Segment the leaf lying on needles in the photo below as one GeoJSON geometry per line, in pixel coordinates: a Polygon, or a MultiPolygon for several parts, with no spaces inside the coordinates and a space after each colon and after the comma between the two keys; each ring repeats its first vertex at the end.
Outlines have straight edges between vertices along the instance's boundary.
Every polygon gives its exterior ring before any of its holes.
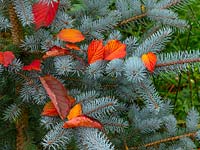
{"type": "Polygon", "coordinates": [[[70,52],[66,49],[61,47],[55,46],[53,46],[53,47],[49,49],[50,50],[46,52],[45,55],[44,54],[42,58],[45,59],[51,57],[59,56],[68,55],[69,53],[70,52]]]}
{"type": "Polygon", "coordinates": [[[37,71],[41,71],[41,67],[40,69],[41,65],[41,60],[35,59],[37,60],[33,60],[30,64],[23,67],[22,70],[26,70],[29,71],[33,70],[37,71]]]}
{"type": "Polygon", "coordinates": [[[4,52],[0,52],[0,64],[4,65],[4,67],[8,67],[8,65],[12,64],[12,63],[15,58],[14,54],[12,54],[14,53],[10,51],[6,51],[4,52]]]}
{"type": "Polygon", "coordinates": [[[69,120],[64,123],[63,128],[71,128],[82,127],[95,128],[102,129],[103,127],[103,125],[97,120],[88,116],[84,115],[79,115],[81,116],[78,116],[69,120]]]}
{"type": "Polygon", "coordinates": [[[142,56],[142,60],[148,71],[152,72],[151,73],[155,70],[155,66],[157,61],[157,57],[154,53],[150,52],[146,53],[148,54],[143,54],[142,56]]]}
{"type": "Polygon", "coordinates": [[[117,40],[109,40],[107,44],[105,46],[104,56],[104,60],[111,60],[120,58],[124,58],[126,55],[126,45],[117,40]]]}
{"type": "Polygon", "coordinates": [[[58,113],[61,118],[61,119],[65,119],[69,112],[71,107],[70,97],[68,95],[67,91],[61,82],[59,81],[54,77],[50,75],[46,75],[48,76],[40,77],[40,80],[42,84],[50,98],[58,113]]]}
{"type": "Polygon", "coordinates": [[[78,42],[83,41],[85,38],[79,30],[73,29],[63,29],[57,34],[59,35],[57,35],[60,40],[67,42],[75,43],[78,42]]]}
{"type": "Polygon", "coordinates": [[[49,3],[44,1],[45,0],[39,0],[39,2],[33,4],[32,8],[33,18],[34,22],[36,26],[36,29],[38,29],[43,26],[47,27],[48,26],[52,23],[56,15],[58,8],[59,4],[59,0],[51,0],[49,3]]]}
{"type": "Polygon", "coordinates": [[[88,49],[88,63],[91,64],[99,60],[103,60],[104,49],[103,42],[102,40],[94,40],[89,44],[88,49]]]}

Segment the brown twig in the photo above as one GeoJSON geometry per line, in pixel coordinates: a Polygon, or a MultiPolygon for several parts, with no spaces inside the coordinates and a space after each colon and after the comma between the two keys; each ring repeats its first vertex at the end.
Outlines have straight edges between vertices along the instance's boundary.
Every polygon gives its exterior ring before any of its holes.
{"type": "Polygon", "coordinates": [[[168,66],[180,64],[191,63],[200,62],[200,58],[192,58],[190,59],[180,60],[169,62],[156,64],[156,68],[168,66]]]}
{"type": "Polygon", "coordinates": [[[130,146],[129,150],[136,150],[140,148],[139,147],[146,147],[146,148],[149,147],[151,147],[159,144],[168,142],[177,140],[182,138],[189,137],[194,137],[196,134],[196,132],[190,132],[192,133],[187,133],[182,135],[171,137],[163,139],[149,143],[142,145],[138,147],[131,147],[130,146]]]}

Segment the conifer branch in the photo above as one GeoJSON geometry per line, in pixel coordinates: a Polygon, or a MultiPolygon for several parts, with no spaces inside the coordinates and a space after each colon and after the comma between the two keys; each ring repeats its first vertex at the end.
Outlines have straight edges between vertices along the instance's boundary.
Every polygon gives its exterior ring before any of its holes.
{"type": "Polygon", "coordinates": [[[144,89],[149,97],[149,98],[154,105],[154,106],[156,110],[159,106],[154,99],[151,93],[147,90],[145,85],[142,83],[141,84],[142,88],[144,89]]]}
{"type": "Polygon", "coordinates": [[[11,24],[11,30],[13,43],[16,45],[19,45],[21,42],[23,38],[22,26],[21,25],[19,21],[13,5],[12,2],[9,6],[8,11],[9,9],[9,16],[11,24]]]}
{"type": "Polygon", "coordinates": [[[145,13],[135,16],[132,17],[122,21],[117,25],[120,26],[121,26],[126,24],[132,21],[133,21],[143,18],[147,16],[147,13],[145,13]]]}
{"type": "Polygon", "coordinates": [[[107,107],[109,106],[113,106],[115,104],[111,102],[112,103],[108,103],[102,106],[97,107],[94,109],[84,114],[87,115],[88,115],[92,113],[107,107]]]}
{"type": "MultiPolygon", "coordinates": [[[[187,133],[182,135],[171,137],[163,139],[149,143],[141,146],[140,147],[147,147],[145,148],[150,147],[151,147],[159,144],[168,142],[178,140],[182,138],[189,137],[196,137],[194,136],[198,133],[196,132],[190,132],[192,133],[187,133]]],[[[129,150],[136,150],[140,148],[138,147],[131,147],[130,146],[129,150]]]]}
{"type": "Polygon", "coordinates": [[[193,63],[200,62],[200,58],[193,58],[195,59],[190,59],[180,60],[169,62],[156,64],[156,68],[169,66],[173,65],[182,64],[189,63],[193,63]]]}

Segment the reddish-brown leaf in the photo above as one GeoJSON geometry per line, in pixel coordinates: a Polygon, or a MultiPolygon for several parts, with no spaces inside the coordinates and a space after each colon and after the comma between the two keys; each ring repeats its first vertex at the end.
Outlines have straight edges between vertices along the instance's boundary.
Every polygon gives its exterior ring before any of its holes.
{"type": "Polygon", "coordinates": [[[49,49],[50,50],[46,52],[45,55],[44,54],[42,58],[45,59],[51,57],[60,56],[64,55],[68,55],[69,53],[70,52],[66,49],[61,47],[55,46],[53,46],[53,47],[49,49]]]}
{"type": "Polygon", "coordinates": [[[60,31],[57,36],[58,36],[59,39],[64,41],[74,43],[79,42],[84,40],[85,38],[79,30],[73,29],[64,29],[60,31]]]}
{"type": "Polygon", "coordinates": [[[14,54],[12,54],[14,53],[10,51],[6,51],[4,52],[0,52],[0,64],[4,65],[4,67],[8,67],[8,65],[12,64],[12,63],[15,58],[14,54]]]}
{"type": "Polygon", "coordinates": [[[33,70],[37,71],[41,71],[41,67],[40,69],[41,65],[41,60],[35,59],[37,60],[33,60],[30,64],[23,67],[22,70],[30,71],[33,70]]]}
{"type": "Polygon", "coordinates": [[[50,98],[56,109],[58,113],[61,118],[61,119],[65,119],[69,112],[71,107],[71,104],[70,99],[68,95],[67,91],[61,82],[59,81],[54,77],[50,75],[46,75],[48,76],[40,77],[40,80],[42,84],[50,98]]]}
{"type": "Polygon", "coordinates": [[[44,107],[43,110],[42,115],[47,116],[59,116],[59,115],[53,103],[50,101],[51,102],[47,102],[44,107]]]}
{"type": "Polygon", "coordinates": [[[74,118],[72,118],[72,119],[65,122],[63,126],[65,128],[73,128],[80,127],[95,128],[102,129],[103,127],[103,125],[97,120],[93,118],[89,117],[85,115],[82,115],[78,116],[74,118]]]}
{"type": "Polygon", "coordinates": [[[39,0],[39,2],[33,4],[32,11],[33,15],[33,19],[36,26],[36,29],[38,29],[43,26],[47,27],[48,26],[52,23],[56,15],[58,8],[59,4],[59,0],[50,0],[50,2],[49,3],[44,1],[45,0],[39,0]]]}
{"type": "Polygon", "coordinates": [[[103,60],[104,49],[103,42],[102,40],[94,40],[89,44],[88,49],[88,63],[91,64],[99,60],[103,60]]]}
{"type": "Polygon", "coordinates": [[[105,46],[104,55],[104,59],[107,60],[111,60],[119,58],[124,58],[126,55],[126,45],[117,40],[110,40],[105,46]]]}
{"type": "Polygon", "coordinates": [[[142,60],[148,71],[152,72],[151,73],[155,70],[155,66],[157,61],[157,57],[154,53],[150,52],[146,53],[148,54],[143,54],[142,56],[142,60]]]}

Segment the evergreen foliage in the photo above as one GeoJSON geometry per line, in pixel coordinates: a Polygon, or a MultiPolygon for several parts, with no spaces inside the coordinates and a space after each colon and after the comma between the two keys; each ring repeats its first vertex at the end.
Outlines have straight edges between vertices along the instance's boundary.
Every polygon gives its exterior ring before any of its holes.
{"type": "Polygon", "coordinates": [[[14,9],[17,16],[16,21],[23,29],[16,33],[22,35],[23,39],[19,45],[12,40],[8,41],[11,46],[7,48],[5,37],[0,37],[0,51],[13,51],[16,57],[8,67],[4,66],[0,56],[0,113],[2,120],[0,124],[1,129],[8,128],[11,130],[1,132],[1,138],[5,136],[4,140],[0,141],[0,147],[6,150],[23,148],[32,149],[48,149],[50,150],[71,149],[70,146],[74,144],[74,149],[89,150],[139,149],[168,150],[187,149],[185,150],[198,149],[200,137],[199,122],[199,113],[194,107],[189,111],[184,126],[179,126],[173,112],[174,107],[168,99],[161,97],[154,84],[153,79],[154,78],[165,73],[181,73],[188,70],[197,68],[199,74],[200,66],[200,50],[181,50],[177,52],[166,52],[167,44],[170,44],[172,34],[176,31],[184,31],[188,26],[187,20],[180,19],[176,10],[181,10],[185,6],[190,4],[193,0],[96,0],[80,0],[76,1],[64,0],[41,0],[50,5],[54,2],[59,2],[59,7],[55,18],[51,25],[35,30],[32,9],[32,5],[37,1],[33,0],[0,0],[0,36],[4,33],[9,34],[9,38],[16,26],[11,21],[11,16],[9,16],[9,10],[14,9]],[[67,119],[62,120],[57,116],[46,116],[40,115],[42,111],[43,106],[50,100],[48,94],[39,78],[46,75],[53,76],[66,87],[68,94],[76,100],[75,104],[81,104],[83,114],[101,123],[103,127],[103,130],[83,127],[63,129],[63,124],[67,119]],[[88,65],[88,46],[92,40],[103,40],[104,44],[111,40],[118,40],[126,45],[126,55],[123,59],[119,58],[110,60],[100,60],[88,65]],[[60,56],[50,57],[46,59],[41,58],[54,46],[65,47],[66,43],[56,37],[59,31],[66,28],[79,29],[84,36],[85,40],[77,44],[81,49],[77,51],[73,50],[68,50],[66,55],[60,56]],[[154,67],[153,71],[149,70],[141,56],[149,52],[153,52],[157,57],[157,61],[154,67]],[[32,59],[42,59],[41,70],[41,71],[22,69],[26,64],[30,64],[32,59]],[[133,35],[124,36],[122,31],[132,26],[137,29],[139,25],[143,26],[144,31],[137,36],[133,35]],[[7,4],[9,8],[4,7],[7,4]],[[26,111],[26,115],[22,114],[26,111]]]}

